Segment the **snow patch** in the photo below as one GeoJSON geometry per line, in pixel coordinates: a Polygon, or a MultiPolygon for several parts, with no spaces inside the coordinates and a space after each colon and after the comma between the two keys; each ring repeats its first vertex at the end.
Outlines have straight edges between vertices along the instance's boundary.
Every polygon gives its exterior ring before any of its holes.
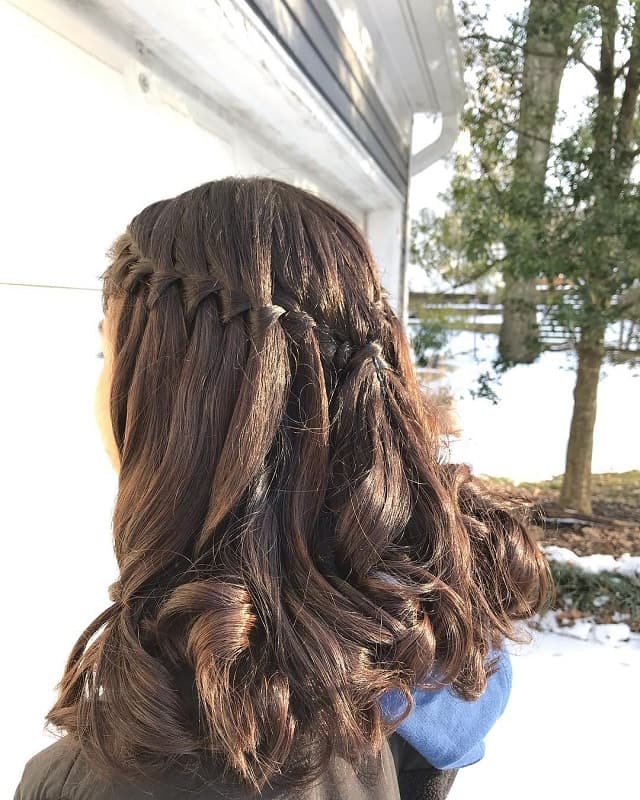
{"type": "Polygon", "coordinates": [[[629,626],[625,623],[617,623],[613,624],[601,624],[593,626],[592,634],[594,639],[599,642],[605,644],[614,644],[620,642],[628,641],[631,637],[631,631],[629,626]]]}
{"type": "Polygon", "coordinates": [[[555,611],[549,611],[544,614],[533,618],[532,622],[537,629],[544,632],[552,633],[585,641],[590,641],[606,645],[618,646],[623,643],[633,640],[640,643],[640,634],[633,634],[628,624],[622,622],[603,624],[596,623],[591,617],[581,618],[573,621],[569,624],[560,622],[555,611]]]}
{"type": "Polygon", "coordinates": [[[534,631],[531,645],[513,645],[513,691],[504,714],[487,737],[485,759],[460,771],[449,795],[450,800],[476,800],[483,797],[492,800],[531,800],[569,798],[584,800],[637,800],[640,793],[636,768],[638,744],[633,725],[640,717],[640,636],[632,633],[629,641],[610,646],[591,640],[585,641],[553,633],[534,631]]]}
{"type": "Polygon", "coordinates": [[[579,556],[567,548],[551,545],[542,548],[548,559],[558,563],[568,564],[591,574],[595,574],[605,572],[618,574],[630,578],[640,578],[640,556],[632,556],[627,553],[616,559],[613,555],[596,554],[585,556],[579,556]]]}
{"type": "MultiPolygon", "coordinates": [[[[570,427],[575,378],[575,353],[544,351],[533,364],[516,366],[500,376],[492,386],[500,400],[495,406],[490,399],[472,395],[471,390],[478,391],[478,380],[483,373],[493,373],[492,364],[497,356],[498,335],[463,331],[453,336],[441,358],[441,366],[447,363],[453,368],[429,388],[434,392],[446,386],[454,400],[454,409],[459,432],[450,439],[451,460],[470,464],[476,474],[507,477],[517,482],[544,480],[564,473],[567,439],[570,427]]],[[[598,412],[594,432],[593,473],[620,472],[637,468],[640,449],[640,426],[633,424],[637,416],[638,394],[638,367],[607,364],[602,368],[598,391],[598,412]]]]}

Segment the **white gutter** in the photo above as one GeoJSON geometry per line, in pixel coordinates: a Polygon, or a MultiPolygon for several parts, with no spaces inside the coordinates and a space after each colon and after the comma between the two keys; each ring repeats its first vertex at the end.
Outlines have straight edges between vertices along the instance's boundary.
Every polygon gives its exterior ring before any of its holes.
{"type": "Polygon", "coordinates": [[[442,115],[442,125],[440,133],[437,139],[433,142],[411,156],[410,173],[413,178],[414,177],[425,170],[434,163],[448,154],[452,148],[457,138],[459,131],[459,117],[456,111],[442,115]]]}

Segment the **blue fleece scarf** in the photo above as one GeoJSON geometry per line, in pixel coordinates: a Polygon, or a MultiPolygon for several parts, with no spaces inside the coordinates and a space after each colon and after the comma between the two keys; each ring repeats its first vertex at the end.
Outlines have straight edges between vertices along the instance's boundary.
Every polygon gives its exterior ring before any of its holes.
{"type": "MultiPolygon", "coordinates": [[[[448,687],[433,691],[413,690],[415,706],[411,713],[397,728],[397,733],[404,739],[431,764],[438,769],[450,769],[463,767],[478,762],[485,754],[484,738],[505,709],[510,694],[512,681],[512,668],[508,653],[500,651],[497,671],[488,679],[485,692],[476,701],[465,701],[456,697],[448,687]]],[[[387,691],[380,700],[385,716],[397,717],[406,706],[406,700],[398,689],[387,691]]]]}

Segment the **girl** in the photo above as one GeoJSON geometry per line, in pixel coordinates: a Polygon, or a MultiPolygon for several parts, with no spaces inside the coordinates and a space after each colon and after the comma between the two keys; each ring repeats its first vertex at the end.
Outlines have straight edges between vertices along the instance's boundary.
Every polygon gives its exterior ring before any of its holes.
{"type": "Polygon", "coordinates": [[[505,704],[507,663],[500,653],[505,637],[516,639],[514,622],[542,609],[548,588],[547,564],[521,521],[473,479],[467,466],[450,464],[442,454],[443,422],[416,379],[404,330],[388,303],[371,252],[357,225],[332,205],[292,185],[265,178],[227,178],[152,204],[135,217],[113,246],[103,280],[103,369],[95,396],[98,424],[119,479],[112,533],[120,576],[110,588],[111,605],[90,624],[73,647],[47,720],[67,735],[29,760],[16,794],[17,800],[164,797],[399,798],[397,728],[415,753],[432,754],[440,736],[463,743],[441,758],[440,766],[453,768],[477,759],[484,729],[477,719],[494,719],[505,704]]]}

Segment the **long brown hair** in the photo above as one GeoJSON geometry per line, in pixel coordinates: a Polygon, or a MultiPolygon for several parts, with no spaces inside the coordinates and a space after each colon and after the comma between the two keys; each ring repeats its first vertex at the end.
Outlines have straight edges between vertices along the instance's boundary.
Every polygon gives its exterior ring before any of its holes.
{"type": "Polygon", "coordinates": [[[411,711],[411,687],[451,684],[461,698],[479,697],[493,668],[490,649],[518,635],[513,623],[542,608],[548,589],[547,565],[522,520],[474,479],[467,466],[447,463],[442,447],[442,425],[436,406],[418,385],[404,329],[389,304],[368,244],[356,224],[332,205],[292,185],[265,178],[227,178],[152,204],[136,216],[110,250],[111,263],[103,275],[103,310],[114,315],[114,364],[110,403],[121,468],[112,529],[120,577],[111,588],[112,605],[88,626],[71,651],[48,722],[77,737],[95,769],[111,776],[158,775],[170,763],[194,766],[211,763],[248,788],[304,785],[322,772],[332,751],[357,765],[365,753],[377,752],[397,723],[383,720],[378,698],[392,687],[405,693],[411,711]]]}

